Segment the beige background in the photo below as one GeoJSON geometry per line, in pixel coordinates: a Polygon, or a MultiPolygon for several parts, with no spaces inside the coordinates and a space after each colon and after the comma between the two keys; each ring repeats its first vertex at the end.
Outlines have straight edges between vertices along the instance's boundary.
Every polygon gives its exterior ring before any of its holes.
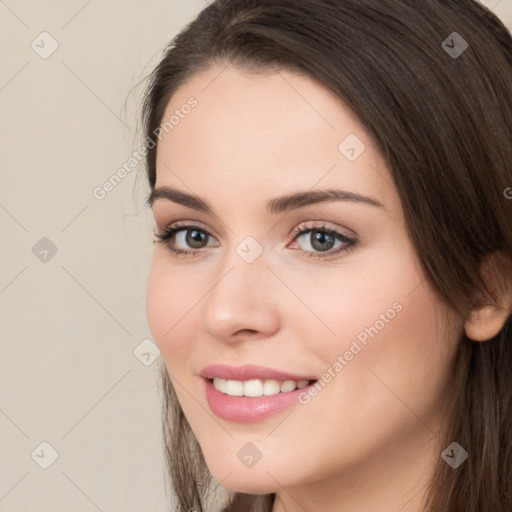
{"type": "MultiPolygon", "coordinates": [[[[153,247],[151,215],[142,205],[147,191],[141,168],[131,173],[101,200],[95,198],[92,191],[107,181],[137,148],[137,109],[141,90],[132,88],[152,69],[164,44],[206,4],[204,0],[163,0],[139,1],[87,0],[32,2],[25,0],[0,0],[0,43],[1,47],[0,98],[1,181],[0,196],[0,318],[0,512],[96,511],[153,512],[167,511],[160,440],[160,410],[155,363],[145,311],[145,285],[153,247]]],[[[482,2],[492,7],[512,29],[512,0],[482,2]]]]}

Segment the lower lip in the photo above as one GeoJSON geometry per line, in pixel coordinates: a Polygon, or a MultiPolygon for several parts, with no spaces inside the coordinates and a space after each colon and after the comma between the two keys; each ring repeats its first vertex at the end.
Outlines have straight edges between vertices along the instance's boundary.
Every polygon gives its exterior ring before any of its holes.
{"type": "Polygon", "coordinates": [[[293,405],[299,403],[298,399],[300,394],[307,391],[315,382],[306,387],[289,392],[279,393],[275,395],[258,397],[232,396],[228,395],[217,390],[214,386],[212,381],[208,379],[204,379],[206,386],[206,396],[209,406],[213,413],[224,420],[236,422],[254,422],[263,420],[293,405]]]}

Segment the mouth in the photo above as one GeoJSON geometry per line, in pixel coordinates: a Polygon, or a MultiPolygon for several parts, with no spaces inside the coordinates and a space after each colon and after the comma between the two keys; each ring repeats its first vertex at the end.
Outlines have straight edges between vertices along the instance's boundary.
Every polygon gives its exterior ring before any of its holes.
{"type": "Polygon", "coordinates": [[[318,380],[310,376],[302,376],[267,368],[249,365],[238,367],[232,367],[225,365],[214,365],[205,368],[201,373],[204,383],[207,402],[212,412],[224,420],[236,422],[254,422],[266,419],[285,409],[298,404],[300,394],[307,391],[309,387],[314,385],[318,380]]]}

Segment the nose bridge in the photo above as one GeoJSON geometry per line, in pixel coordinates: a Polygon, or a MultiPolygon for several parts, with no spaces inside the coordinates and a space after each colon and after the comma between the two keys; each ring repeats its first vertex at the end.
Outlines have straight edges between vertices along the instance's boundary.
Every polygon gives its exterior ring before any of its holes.
{"type": "Polygon", "coordinates": [[[224,255],[222,264],[218,268],[218,273],[204,301],[202,319],[205,330],[218,339],[228,340],[240,330],[249,330],[269,334],[273,332],[278,327],[278,305],[273,274],[269,270],[266,265],[267,261],[262,248],[252,237],[248,237],[231,250],[229,254],[224,255]]]}

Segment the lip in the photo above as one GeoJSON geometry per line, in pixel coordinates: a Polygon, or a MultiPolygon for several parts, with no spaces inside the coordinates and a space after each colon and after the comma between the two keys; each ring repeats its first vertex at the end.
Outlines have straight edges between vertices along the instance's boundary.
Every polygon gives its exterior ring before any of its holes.
{"type": "Polygon", "coordinates": [[[237,367],[219,364],[209,366],[203,369],[200,374],[203,379],[205,393],[208,404],[212,412],[219,417],[228,421],[243,423],[262,421],[282,411],[299,403],[299,395],[308,391],[310,387],[314,385],[318,379],[310,376],[302,376],[260,366],[248,365],[237,367]],[[233,380],[269,379],[298,381],[303,380],[314,381],[306,387],[289,392],[269,396],[255,397],[240,397],[230,396],[217,390],[212,383],[214,377],[233,380]]]}
{"type": "Polygon", "coordinates": [[[220,378],[224,379],[244,381],[254,379],[261,379],[291,380],[297,381],[304,380],[317,380],[315,376],[293,374],[270,368],[254,365],[247,365],[235,367],[224,364],[214,364],[206,367],[200,372],[200,376],[206,379],[220,378]]]}

